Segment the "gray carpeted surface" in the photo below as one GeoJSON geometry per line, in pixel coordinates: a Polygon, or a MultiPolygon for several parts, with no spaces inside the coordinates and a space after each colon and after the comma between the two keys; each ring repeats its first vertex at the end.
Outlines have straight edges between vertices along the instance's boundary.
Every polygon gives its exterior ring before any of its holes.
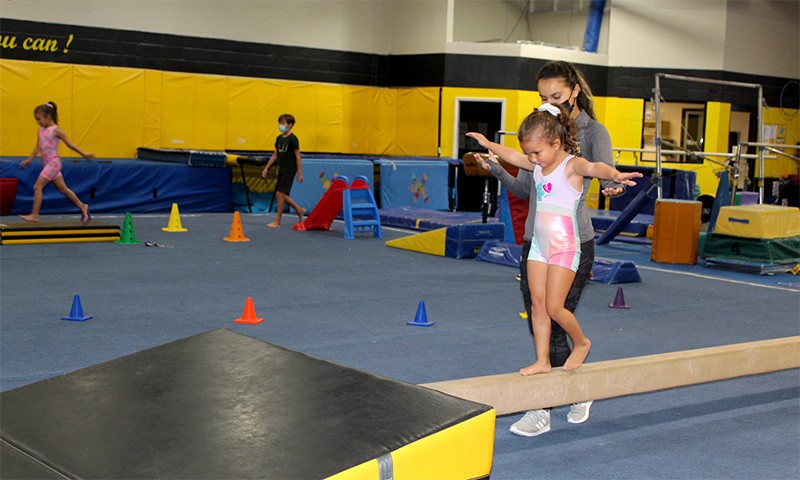
{"type": "MultiPolygon", "coordinates": [[[[164,244],[163,248],[104,243],[0,246],[0,389],[5,390],[216,328],[225,328],[335,362],[404,381],[419,383],[513,371],[533,361],[532,342],[518,313],[522,307],[514,269],[483,262],[438,257],[385,247],[385,240],[408,234],[385,228],[383,240],[362,234],[355,240],[343,240],[343,224],[335,222],[332,231],[294,232],[289,215],[282,230],[263,228],[273,215],[242,215],[244,233],[252,242],[231,244],[222,240],[230,232],[230,214],[181,215],[185,233],[162,232],[167,215],[133,215],[136,238],[164,244]],[[81,323],[59,320],[69,312],[74,294],[80,294],[84,311],[95,318],[81,323]],[[252,296],[261,325],[240,325],[232,322],[242,314],[246,298],[252,296]],[[408,327],[421,300],[434,327],[408,327]]],[[[791,478],[800,474],[800,380],[796,370],[597,402],[587,423],[577,426],[566,423],[566,407],[554,410],[552,432],[536,438],[521,438],[507,432],[517,415],[498,418],[493,479],[554,478],[791,478]]],[[[588,362],[800,334],[800,291],[780,285],[797,281],[793,276],[760,277],[702,268],[653,264],[642,247],[614,244],[598,248],[597,256],[630,259],[638,264],[643,283],[621,285],[630,310],[608,309],[618,286],[591,282],[579,306],[578,318],[594,345],[588,362]]],[[[97,219],[122,225],[122,215],[97,219]]]]}

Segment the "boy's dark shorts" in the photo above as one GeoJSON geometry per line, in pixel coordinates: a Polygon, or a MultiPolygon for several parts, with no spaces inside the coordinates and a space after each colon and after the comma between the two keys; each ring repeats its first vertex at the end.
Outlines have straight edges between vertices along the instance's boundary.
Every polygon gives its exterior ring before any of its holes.
{"type": "Polygon", "coordinates": [[[279,172],[275,189],[276,192],[281,192],[287,195],[289,195],[291,191],[293,184],[296,172],[292,172],[282,173],[279,172]]]}

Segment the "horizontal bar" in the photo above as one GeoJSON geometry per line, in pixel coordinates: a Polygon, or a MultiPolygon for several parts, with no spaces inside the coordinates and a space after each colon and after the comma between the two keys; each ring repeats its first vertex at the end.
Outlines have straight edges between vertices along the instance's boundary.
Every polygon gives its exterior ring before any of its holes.
{"type": "Polygon", "coordinates": [[[658,73],[657,75],[665,79],[679,80],[702,83],[733,86],[748,88],[760,88],[763,87],[759,84],[747,83],[721,80],[702,78],[669,74],[663,73],[658,73]]]}
{"type": "MultiPolygon", "coordinates": [[[[733,157],[737,154],[729,153],[705,152],[696,151],[698,152],[689,152],[681,150],[670,150],[662,149],[661,151],[662,155],[667,154],[705,156],[733,157]]],[[[615,147],[611,150],[622,152],[656,153],[656,149],[628,148],[617,148],[615,147]]],[[[740,158],[759,158],[759,156],[754,154],[742,154],[740,158]]]]}

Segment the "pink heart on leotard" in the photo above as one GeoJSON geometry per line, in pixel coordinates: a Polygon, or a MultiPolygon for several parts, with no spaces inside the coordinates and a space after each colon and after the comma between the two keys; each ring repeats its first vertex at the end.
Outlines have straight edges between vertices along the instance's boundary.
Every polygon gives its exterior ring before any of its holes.
{"type": "Polygon", "coordinates": [[[547,183],[543,185],[543,189],[546,193],[550,193],[552,189],[552,184],[548,182],[549,183],[547,183]]]}

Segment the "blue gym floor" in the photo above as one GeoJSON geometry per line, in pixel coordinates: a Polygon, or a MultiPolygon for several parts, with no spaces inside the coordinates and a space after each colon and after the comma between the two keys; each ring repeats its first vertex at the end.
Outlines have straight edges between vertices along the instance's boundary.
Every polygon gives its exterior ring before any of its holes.
{"type": "MultiPolygon", "coordinates": [[[[232,214],[182,214],[181,220],[188,233],[163,232],[168,214],[133,215],[136,238],[164,246],[75,243],[0,246],[0,390],[7,390],[220,327],[341,364],[406,382],[421,383],[515,371],[533,360],[532,342],[520,313],[522,306],[515,269],[490,263],[439,257],[386,247],[383,242],[411,233],[385,227],[383,240],[362,233],[355,241],[343,239],[343,223],[335,222],[331,231],[293,232],[294,215],[285,215],[283,229],[265,229],[275,214],[242,214],[246,243],[228,243],[232,214]],[[261,325],[240,325],[232,321],[242,315],[247,297],[252,297],[261,325]],[[77,293],[91,321],[63,322],[77,293]],[[422,300],[432,327],[408,326],[422,300]]],[[[535,438],[516,437],[507,429],[520,415],[498,417],[492,479],[553,478],[705,478],[780,479],[800,477],[800,379],[797,369],[596,402],[585,425],[567,424],[567,408],[553,409],[552,432],[535,438]]],[[[789,274],[761,276],[695,266],[677,266],[650,262],[648,246],[614,242],[597,248],[597,256],[634,261],[643,282],[618,285],[590,282],[576,315],[593,344],[589,362],[789,336],[800,335],[800,279],[789,274]],[[620,285],[630,309],[609,309],[620,285]]],[[[95,215],[96,220],[123,225],[123,215],[95,215]]],[[[43,221],[74,220],[74,216],[44,216],[43,221]]]]}

